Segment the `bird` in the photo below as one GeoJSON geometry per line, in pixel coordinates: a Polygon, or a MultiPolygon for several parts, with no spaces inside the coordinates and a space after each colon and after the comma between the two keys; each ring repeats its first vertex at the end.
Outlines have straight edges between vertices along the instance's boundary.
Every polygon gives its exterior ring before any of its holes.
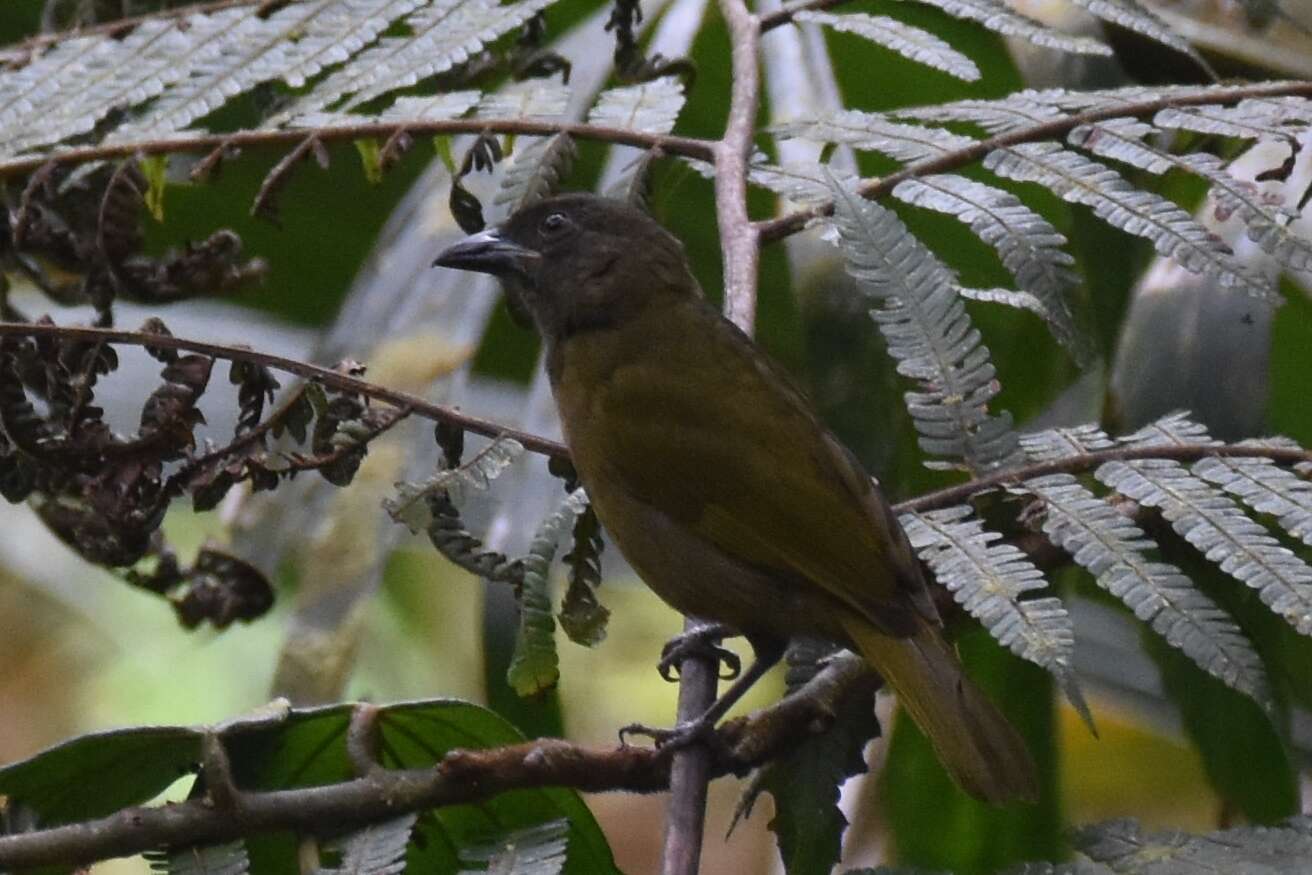
{"type": "Polygon", "coordinates": [[[1034,763],[1019,733],[966,675],[953,645],[946,640],[922,570],[888,500],[851,452],[826,428],[796,381],[706,299],[679,241],[643,210],[622,201],[587,193],[566,193],[543,199],[441,251],[434,265],[499,276],[525,309],[544,341],[547,371],[572,462],[601,523],[640,578],[674,609],[745,637],[755,661],[705,713],[682,728],[685,741],[712,726],[743,692],[781,658],[790,640],[800,635],[827,639],[859,654],[896,692],[899,704],[927,736],[946,770],[966,793],[993,804],[1034,801],[1039,791],[1034,763]]]}

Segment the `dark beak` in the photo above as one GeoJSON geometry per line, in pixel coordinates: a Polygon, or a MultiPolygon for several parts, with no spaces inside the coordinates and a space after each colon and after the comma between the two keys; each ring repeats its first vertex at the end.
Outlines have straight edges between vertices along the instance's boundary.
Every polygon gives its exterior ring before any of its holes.
{"type": "Polygon", "coordinates": [[[434,265],[470,271],[480,272],[502,277],[512,275],[528,278],[540,257],[537,253],[502,237],[498,229],[490,228],[465,238],[449,247],[436,258],[434,265]]]}

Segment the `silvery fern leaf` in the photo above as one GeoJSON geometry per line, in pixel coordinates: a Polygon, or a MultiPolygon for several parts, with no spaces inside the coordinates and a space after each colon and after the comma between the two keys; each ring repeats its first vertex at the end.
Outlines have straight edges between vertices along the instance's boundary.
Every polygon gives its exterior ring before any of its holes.
{"type": "Polygon", "coordinates": [[[1211,68],[1186,39],[1169,26],[1158,17],[1135,0],[1075,0],[1073,1],[1096,17],[1133,31],[1189,56],[1213,79],[1217,78],[1211,68]]]}
{"type": "Polygon", "coordinates": [[[149,863],[151,872],[172,875],[246,875],[250,870],[250,861],[243,841],[238,840],[227,844],[149,852],[143,855],[149,863]]]}
{"type": "Polygon", "coordinates": [[[968,147],[975,142],[972,138],[946,131],[893,122],[884,115],[850,110],[845,110],[824,117],[781,125],[772,129],[782,139],[799,138],[813,141],[848,145],[857,150],[878,152],[900,162],[911,162],[937,157],[948,152],[968,147]]]}
{"type": "Polygon", "coordinates": [[[0,153],[10,155],[52,144],[89,132],[111,112],[125,110],[152,98],[187,78],[193,69],[218,54],[241,20],[250,17],[250,10],[235,9],[188,16],[183,27],[176,21],[146,20],[121,40],[99,37],[61,41],[39,59],[18,70],[0,73],[0,153]]]}
{"type": "Polygon", "coordinates": [[[1312,547],[1312,484],[1267,458],[1214,457],[1201,460],[1191,467],[1191,473],[1235,496],[1255,511],[1275,516],[1283,529],[1306,544],[1312,547]]]}
{"type": "Polygon", "coordinates": [[[1067,113],[1052,105],[1035,100],[1031,92],[1022,92],[997,100],[966,100],[943,104],[897,110],[892,113],[895,117],[937,122],[969,122],[980,126],[991,134],[1000,134],[1045,123],[1065,117],[1067,113]]]}
{"type": "Polygon", "coordinates": [[[461,850],[459,854],[462,863],[477,864],[477,868],[462,869],[460,875],[557,875],[564,870],[569,836],[569,822],[562,819],[514,831],[489,844],[461,850]]]}
{"type": "Polygon", "coordinates": [[[400,875],[406,868],[406,851],[417,814],[410,813],[391,820],[369,825],[331,842],[330,847],[341,851],[341,861],[338,867],[330,869],[319,869],[317,875],[400,875]]]}
{"type": "Polygon", "coordinates": [[[1038,46],[1055,49],[1071,53],[1110,56],[1113,49],[1101,41],[1088,37],[1068,34],[1051,28],[1010,8],[997,0],[922,0],[929,5],[936,6],[953,17],[977,22],[986,28],[1002,35],[1018,37],[1038,46]]]}
{"type": "Polygon", "coordinates": [[[1277,299],[1277,294],[1268,281],[1252,275],[1234,261],[1227,246],[1176,204],[1150,192],[1139,190],[1110,168],[1051,142],[1041,142],[996,150],[985,157],[984,166],[1003,178],[1041,184],[1066,201],[1090,206],[1096,215],[1113,226],[1151,241],[1159,254],[1171,258],[1190,271],[1215,277],[1225,287],[1240,289],[1257,298],[1270,301],[1277,299]]]}
{"type": "Polygon", "coordinates": [[[1312,857],[1312,817],[1296,816],[1271,826],[1246,826],[1200,835],[1191,835],[1175,831],[1144,834],[1136,822],[1128,819],[1115,820],[1075,830],[1071,842],[1083,855],[1121,875],[1195,875],[1199,873],[1229,873],[1241,875],[1302,875],[1312,857]]]}
{"type": "Polygon", "coordinates": [[[568,172],[577,154],[577,147],[572,137],[565,132],[548,137],[536,138],[528,145],[517,149],[493,200],[494,204],[504,207],[504,215],[508,216],[516,211],[539,201],[556,192],[562,179],[568,172]]]}
{"type": "Polygon", "coordinates": [[[372,46],[357,54],[345,65],[332,73],[288,109],[270,120],[271,125],[283,123],[296,116],[319,111],[349,97],[341,108],[350,110],[394,90],[414,85],[420,80],[446,71],[468,59],[485,45],[522,24],[554,0],[530,0],[504,5],[492,0],[437,0],[407,16],[405,22],[412,32],[405,36],[384,36],[372,46]]]}
{"type": "Polygon", "coordinates": [[[908,59],[948,74],[965,81],[978,81],[981,73],[973,61],[933,34],[887,16],[873,16],[857,12],[838,15],[826,12],[805,10],[796,12],[793,17],[795,21],[824,25],[840,31],[854,34],[900,54],[908,59]]]}
{"type": "Polygon", "coordinates": [[[1013,653],[1050,671],[1083,718],[1092,726],[1092,720],[1071,668],[1074,641],[1072,621],[1058,597],[1020,599],[1023,594],[1047,587],[1041,572],[1014,545],[999,543],[1002,535],[985,529],[968,505],[960,505],[942,510],[907,514],[899,518],[914,549],[959,604],[980,622],[992,636],[1013,653]]]}
{"type": "Polygon", "coordinates": [[[384,500],[383,507],[394,520],[405,525],[416,533],[426,530],[434,518],[428,498],[444,493],[454,504],[461,504],[469,493],[485,491],[525,450],[520,443],[510,438],[503,437],[495,440],[463,464],[451,469],[441,469],[423,481],[396,483],[396,496],[384,500]]]}
{"type": "Polygon", "coordinates": [[[1088,342],[1078,334],[1068,296],[1078,279],[1070,269],[1075,260],[1061,248],[1067,241],[1052,225],[1010,193],[957,175],[932,175],[903,180],[893,190],[892,195],[906,203],[950,215],[969,226],[976,236],[997,250],[1002,261],[1028,299],[999,297],[987,298],[1033,310],[1045,319],[1057,340],[1072,349],[1081,362],[1091,359],[1088,342]]]}
{"type": "Polygon", "coordinates": [[[954,275],[908,231],[894,213],[834,183],[831,188],[834,205],[833,219],[850,274],[884,306],[872,312],[900,374],[918,381],[922,391],[904,394],[923,449],[930,454],[962,460],[975,471],[1008,465],[1017,454],[1017,439],[1009,414],[989,415],[988,402],[1000,390],[990,358],[957,293],[954,275]]]}
{"type": "Polygon", "coordinates": [[[326,111],[309,113],[296,116],[286,126],[294,128],[311,128],[354,125],[367,121],[392,122],[433,122],[460,118],[480,103],[482,96],[479,91],[457,91],[424,96],[399,98],[376,116],[365,117],[354,113],[326,111]]]}
{"type": "Polygon", "coordinates": [[[1244,222],[1249,237],[1277,261],[1291,270],[1305,270],[1312,266],[1312,242],[1290,230],[1290,225],[1299,215],[1287,207],[1268,203],[1256,185],[1239,180],[1228,172],[1222,159],[1207,153],[1173,154],[1141,140],[1157,130],[1154,126],[1130,119],[1119,119],[1075,128],[1067,138],[1070,143],[1101,156],[1124,162],[1154,174],[1161,174],[1173,169],[1181,169],[1205,179],[1212,185],[1209,195],[1213,200],[1218,219],[1235,214],[1244,222]]]}
{"type": "MultiPolygon", "coordinates": [[[[1148,559],[1147,552],[1154,546],[1139,527],[1068,474],[1055,474],[1027,480],[1013,491],[1038,497],[1044,510],[1042,529],[1050,539],[1093,575],[1098,585],[1125,603],[1139,619],[1147,623],[1170,644],[1179,649],[1205,671],[1270,708],[1270,692],[1262,662],[1232,618],[1172,565],[1148,559]]],[[[1026,449],[1051,439],[1047,433],[1021,437],[1026,449]]]]}
{"type": "Polygon", "coordinates": [[[1242,139],[1277,140],[1292,143],[1297,135],[1312,125],[1312,101],[1301,97],[1287,98],[1268,98],[1244,100],[1233,106],[1208,105],[1169,107],[1158,112],[1152,122],[1159,127],[1181,129],[1242,139]]]}
{"type": "Polygon", "coordinates": [[[283,7],[264,19],[249,10],[213,40],[217,49],[197,58],[186,76],[161,93],[141,115],[126,122],[108,136],[106,142],[124,142],[146,135],[156,136],[180,130],[260,83],[280,80],[297,88],[328,65],[343,62],[416,5],[415,0],[312,0],[283,7]]]}
{"type": "Polygon", "coordinates": [[[793,163],[781,165],[766,165],[754,164],[749,167],[749,181],[796,203],[809,206],[828,204],[832,197],[829,180],[836,179],[840,185],[851,188],[860,181],[855,174],[812,163],[793,163]]]}
{"type": "Polygon", "coordinates": [[[1031,293],[1001,288],[978,288],[959,286],[957,292],[963,298],[980,302],[998,304],[1029,312],[1047,320],[1048,314],[1043,303],[1031,293]]]}
{"type": "Polygon", "coordinates": [[[672,130],[685,100],[684,90],[681,81],[675,77],[666,76],[636,85],[620,87],[602,92],[588,115],[588,122],[595,125],[624,128],[643,132],[664,134],[672,130]]]}
{"type": "Polygon", "coordinates": [[[476,110],[477,117],[488,119],[539,118],[555,118],[563,115],[568,107],[570,92],[567,87],[538,79],[532,79],[521,83],[515,83],[483,97],[476,110]]]}
{"type": "MultiPolygon", "coordinates": [[[[1232,500],[1174,460],[1163,459],[1106,462],[1094,474],[1103,484],[1145,506],[1159,508],[1175,530],[1222,570],[1256,590],[1264,603],[1303,634],[1312,635],[1312,569],[1248,516],[1232,500]]],[[[1177,443],[1194,443],[1206,440],[1204,429],[1178,415],[1153,423],[1123,441],[1129,446],[1154,446],[1177,443]]]]}

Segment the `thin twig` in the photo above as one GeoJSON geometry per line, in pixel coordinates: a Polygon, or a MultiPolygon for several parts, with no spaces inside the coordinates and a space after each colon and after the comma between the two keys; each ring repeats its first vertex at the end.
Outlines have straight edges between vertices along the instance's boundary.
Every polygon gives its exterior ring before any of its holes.
{"type": "MultiPolygon", "coordinates": [[[[265,792],[248,792],[232,786],[232,809],[202,798],[150,808],[127,808],[105,818],[0,837],[0,870],[11,871],[49,865],[76,866],[162,847],[188,847],[220,843],[268,832],[289,831],[317,835],[347,830],[412,812],[448,805],[480,802],[510,790],[546,787],[568,787],[587,792],[656,792],[669,786],[670,756],[656,749],[625,745],[608,748],[588,747],[553,739],[483,750],[456,750],[430,768],[399,770],[373,768],[361,777],[340,783],[265,792]]],[[[874,678],[855,656],[835,659],[800,691],[761,711],[727,723],[717,729],[710,775],[742,774],[792,748],[825,727],[837,701],[871,692],[874,678]]]]}
{"type": "MultiPolygon", "coordinates": [[[[885,196],[903,180],[955,170],[978,161],[996,149],[1062,137],[1077,127],[1115,118],[1146,116],[1173,107],[1234,103],[1247,98],[1286,96],[1312,97],[1312,82],[1281,82],[1202,90],[1196,93],[1172,95],[1151,100],[1133,101],[1079,113],[1028,126],[973,143],[969,146],[944,153],[936,158],[915,163],[887,176],[866,180],[856,189],[863,198],[874,199],[885,196]]],[[[803,230],[813,219],[832,214],[833,206],[831,202],[755,224],[761,243],[773,242],[803,230]]]]}
{"type": "Polygon", "coordinates": [[[140,155],[210,152],[221,146],[226,150],[255,146],[288,146],[301,143],[311,135],[324,142],[370,139],[386,140],[402,129],[412,136],[487,132],[531,136],[548,136],[564,132],[578,138],[649,149],[658,147],[667,153],[708,161],[714,160],[714,144],[702,139],[645,132],[616,127],[536,119],[489,119],[469,118],[440,121],[421,121],[381,122],[294,129],[257,129],[197,136],[176,136],[118,144],[82,146],[48,155],[19,157],[0,163],[0,178],[18,175],[46,164],[77,164],[140,155]]]}
{"type": "Polygon", "coordinates": [[[0,337],[11,336],[45,337],[90,342],[104,342],[189,351],[229,361],[243,361],[270,367],[308,379],[330,388],[357,393],[399,408],[405,408],[434,421],[448,422],[464,430],[489,437],[503,436],[515,439],[528,450],[550,456],[566,458],[568,453],[565,447],[554,440],[463,413],[456,409],[432,403],[420,397],[362,380],[322,366],[244,348],[144,332],[37,324],[0,322],[0,337]]]}
{"type": "MultiPolygon", "coordinates": [[[[553,440],[472,415],[323,367],[238,346],[229,346],[145,332],[33,323],[0,322],[0,337],[39,337],[96,343],[100,342],[194,352],[224,360],[260,364],[312,380],[330,388],[355,393],[403,409],[433,421],[448,422],[467,431],[495,439],[502,436],[516,440],[528,451],[568,459],[568,449],[553,440]]],[[[1109,461],[1130,461],[1142,459],[1169,459],[1188,464],[1209,457],[1244,458],[1265,458],[1286,466],[1312,462],[1312,450],[1299,447],[1263,446],[1248,444],[1185,444],[1175,445],[1117,447],[999,471],[894,504],[895,512],[920,512],[957,505],[978,494],[1018,484],[1037,477],[1055,473],[1077,474],[1090,471],[1109,461]]]]}
{"type": "Polygon", "coordinates": [[[792,22],[794,16],[797,12],[826,10],[842,4],[850,0],[808,0],[808,2],[794,3],[759,17],[759,29],[762,34],[781,26],[792,22]]]}

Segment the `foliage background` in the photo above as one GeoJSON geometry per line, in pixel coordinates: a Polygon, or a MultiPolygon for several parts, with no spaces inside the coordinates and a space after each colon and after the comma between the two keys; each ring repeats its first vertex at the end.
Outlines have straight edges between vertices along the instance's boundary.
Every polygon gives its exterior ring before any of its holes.
{"type": "MultiPolygon", "coordinates": [[[[74,558],[23,509],[2,506],[0,529],[0,762],[11,762],[70,735],[119,724],[213,722],[265,702],[298,602],[287,590],[273,614],[250,626],[182,634],[167,604],[124,587],[74,558]]],[[[891,844],[915,861],[985,871],[999,848],[1034,857],[1059,848],[1061,825],[1133,814],[1146,824],[1202,830],[1229,822],[1246,794],[1265,795],[1292,775],[1286,763],[1254,761],[1231,781],[1228,801],[1217,796],[1198,753],[1180,739],[1180,718],[1157,695],[1154,665],[1124,660],[1138,631],[1093,602],[1081,632],[1105,622],[1107,636],[1079,653],[1080,669],[1104,680],[1089,691],[1103,737],[1095,742],[1064,704],[1049,713],[1046,677],[1017,677],[1014,661],[981,635],[966,643],[978,664],[996,663],[1017,698],[1032,698],[1031,729],[1052,728],[1052,774],[1062,785],[1060,810],[1003,822],[963,805],[947,811],[910,736],[896,738],[900,770],[887,771],[889,811],[879,810],[871,780],[850,783],[843,799],[853,823],[845,863],[874,863],[891,844]],[[1014,844],[983,852],[983,838],[1005,833],[1014,844]],[[1139,672],[1108,683],[1125,664],[1139,672]]],[[[564,645],[560,701],[518,702],[503,689],[507,604],[416,541],[391,552],[378,594],[333,630],[332,654],[350,666],[343,697],[385,701],[431,695],[465,696],[501,709],[528,731],[551,732],[559,719],[571,739],[610,742],[616,726],[636,720],[660,725],[673,715],[675,689],[658,680],[651,666],[661,642],[678,630],[680,619],[634,582],[612,551],[605,556],[605,602],[613,610],[609,638],[593,651],[564,645]]],[[[431,152],[415,148],[375,186],[366,180],[351,146],[331,146],[332,169],[301,168],[283,195],[279,225],[249,217],[249,203],[278,154],[251,151],[206,186],[169,185],[165,222],[149,229],[156,250],[228,225],[272,267],[264,284],[227,302],[178,304],[165,315],[177,334],[247,342],[256,348],[303,356],[322,339],[404,382],[422,376],[432,347],[391,346],[383,362],[375,326],[398,301],[367,297],[369,252],[391,244],[379,232],[423,173],[431,152]],[[352,313],[360,322],[333,325],[337,312],[352,313]]],[[[758,338],[809,383],[836,428],[899,498],[940,482],[923,468],[876,333],[864,322],[854,331],[835,259],[793,257],[805,270],[793,281],[782,245],[764,251],[758,338]]],[[[1068,238],[1086,276],[1091,331],[1107,364],[1079,383],[1077,371],[1033,317],[972,306],[972,315],[989,341],[1004,387],[1003,403],[1023,424],[1051,416],[1058,401],[1090,418],[1106,407],[1131,423],[1197,400],[1187,393],[1222,365],[1203,353],[1163,377],[1167,407],[1150,410],[1106,393],[1114,374],[1142,367],[1119,343],[1129,317],[1132,290],[1152,260],[1151,248],[1049,198],[1042,210],[1068,238]]],[[[1001,96],[1036,78],[1099,86],[1123,71],[1071,63],[1057,71],[1028,55],[1012,56],[1001,40],[927,8],[907,6],[891,13],[934,30],[981,64],[982,82],[965,86],[843,34],[826,34],[846,104],[872,110],[964,97],[1001,96]]],[[[1312,348],[1306,340],[1312,305],[1294,289],[1270,329],[1269,361],[1257,363],[1265,401],[1227,396],[1226,385],[1204,381],[1220,416],[1247,416],[1236,429],[1279,432],[1312,446],[1312,408],[1304,402],[1312,348]]],[[[530,401],[538,347],[499,307],[473,333],[482,337],[451,392],[466,408],[508,421],[530,401]]],[[[722,276],[708,181],[671,162],[656,176],[653,210],[686,244],[701,282],[714,295],[722,276]]],[[[767,871],[776,864],[767,803],[723,843],[740,787],[723,780],[714,784],[704,871],[767,871]]],[[[689,50],[699,76],[675,132],[717,137],[727,90],[727,37],[712,11],[689,50]]],[[[656,871],[661,798],[608,795],[591,799],[625,872],[656,871]]],[[[911,229],[937,242],[969,284],[982,287],[1007,283],[991,253],[949,219],[905,211],[911,229]]],[[[180,545],[233,537],[218,518],[174,511],[166,527],[180,545]]],[[[11,42],[34,31],[44,5],[36,0],[10,0],[0,12],[0,41],[11,42]]],[[[553,34],[597,11],[594,2],[562,0],[547,16],[553,34]]],[[[603,173],[604,149],[585,144],[570,187],[584,187],[603,173]]],[[[533,460],[507,493],[542,497],[544,462],[533,460]]],[[[420,205],[411,219],[450,228],[443,201],[420,205]]],[[[1247,730],[1256,746],[1270,743],[1260,728],[1235,725],[1226,742],[1242,751],[1247,730]]],[[[783,679],[775,674],[742,708],[756,707],[780,694],[783,679]]],[[[223,111],[255,115],[259,94],[223,111]]],[[[285,579],[307,585],[294,558],[284,565],[285,579]]],[[[875,158],[860,158],[863,176],[886,170],[875,158]]],[[[1306,37],[1278,28],[1277,39],[1308,47],[1306,37]]],[[[756,191],[753,215],[767,215],[771,201],[756,191]]],[[[1093,589],[1072,575],[1065,585],[1087,595],[1093,589]]],[[[1161,319],[1151,331],[1178,332],[1181,326],[1161,319]]],[[[125,306],[122,324],[141,321],[125,306]]]]}

